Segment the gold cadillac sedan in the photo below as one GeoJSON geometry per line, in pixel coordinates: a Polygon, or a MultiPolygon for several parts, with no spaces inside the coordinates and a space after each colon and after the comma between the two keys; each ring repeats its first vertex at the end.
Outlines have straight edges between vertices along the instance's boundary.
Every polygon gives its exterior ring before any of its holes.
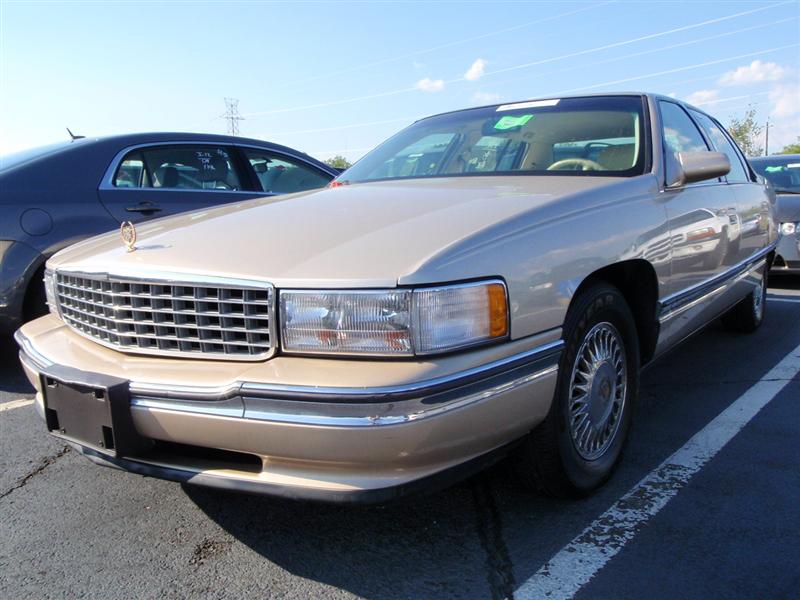
{"type": "Polygon", "coordinates": [[[671,98],[636,93],[546,99],[467,109],[420,120],[376,148],[324,190],[254,200],[153,221],[85,241],[60,252],[48,262],[44,280],[51,313],[22,327],[16,334],[25,371],[37,391],[36,406],[49,431],[97,463],[147,475],[196,484],[296,498],[348,502],[383,502],[417,490],[441,487],[510,454],[521,482],[559,496],[587,495],[610,476],[628,436],[641,368],[720,316],[731,330],[753,332],[764,319],[766,274],[778,237],[773,217],[774,193],[759,181],[728,134],[712,116],[671,98]]]}

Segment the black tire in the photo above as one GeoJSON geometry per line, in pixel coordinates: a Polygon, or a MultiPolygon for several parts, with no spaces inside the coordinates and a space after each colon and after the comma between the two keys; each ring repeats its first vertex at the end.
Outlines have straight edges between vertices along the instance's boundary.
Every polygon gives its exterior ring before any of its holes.
{"type": "MultiPolygon", "coordinates": [[[[517,451],[514,462],[517,475],[524,486],[537,489],[555,497],[564,498],[585,496],[606,482],[620,458],[630,429],[632,414],[638,393],[640,360],[638,340],[634,319],[624,298],[617,288],[603,283],[598,283],[585,290],[576,298],[567,315],[564,330],[565,347],[560,360],[555,395],[548,415],[542,423],[527,436],[517,451]],[[619,377],[617,381],[625,380],[624,399],[617,413],[617,423],[608,438],[606,446],[597,457],[586,457],[578,448],[579,442],[574,441],[572,425],[578,418],[571,413],[570,398],[573,392],[572,383],[579,354],[584,352],[584,343],[590,334],[606,330],[616,334],[623,349],[624,359],[617,362],[625,365],[625,377],[619,377]]],[[[601,389],[598,393],[603,394],[607,388],[598,388],[597,384],[606,385],[602,378],[587,386],[592,390],[601,389]]],[[[586,409],[584,421],[590,421],[590,410],[586,409]]],[[[607,391],[601,402],[610,402],[607,391]]],[[[618,394],[618,386],[614,386],[614,394],[618,394]]]]}
{"type": "Polygon", "coordinates": [[[43,280],[44,278],[44,266],[41,266],[33,275],[26,291],[23,308],[23,317],[25,322],[27,322],[44,315],[48,312],[45,289],[43,280]]]}
{"type": "Polygon", "coordinates": [[[741,333],[753,333],[760,327],[764,320],[766,308],[766,296],[768,281],[766,265],[759,285],[725,314],[721,318],[723,326],[730,331],[741,333]]]}

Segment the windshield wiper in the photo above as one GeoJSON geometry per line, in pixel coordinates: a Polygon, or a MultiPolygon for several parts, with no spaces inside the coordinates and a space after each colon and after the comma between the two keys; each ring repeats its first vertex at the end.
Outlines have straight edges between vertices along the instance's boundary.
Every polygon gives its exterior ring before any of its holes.
{"type": "Polygon", "coordinates": [[[800,191],[777,188],[775,190],[776,194],[791,194],[795,195],[800,194],[800,191]]]}

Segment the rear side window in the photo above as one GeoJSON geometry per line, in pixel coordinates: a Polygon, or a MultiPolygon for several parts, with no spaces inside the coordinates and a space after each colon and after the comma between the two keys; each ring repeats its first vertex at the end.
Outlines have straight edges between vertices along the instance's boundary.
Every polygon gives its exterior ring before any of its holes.
{"type": "Polygon", "coordinates": [[[176,146],[157,146],[136,150],[125,156],[121,162],[114,177],[114,186],[129,188],[162,188],[167,189],[236,191],[242,188],[232,160],[227,149],[217,146],[198,146],[189,144],[176,146]]]}
{"type": "Polygon", "coordinates": [[[309,165],[286,156],[249,148],[244,148],[245,155],[251,165],[264,192],[277,194],[299,192],[323,187],[329,183],[331,176],[320,171],[309,165]]]}
{"type": "Polygon", "coordinates": [[[731,169],[729,173],[726,177],[729,182],[749,182],[750,178],[741,161],[739,154],[727,137],[715,122],[705,115],[694,111],[690,111],[706,133],[717,151],[725,153],[728,157],[731,164],[731,169]]]}

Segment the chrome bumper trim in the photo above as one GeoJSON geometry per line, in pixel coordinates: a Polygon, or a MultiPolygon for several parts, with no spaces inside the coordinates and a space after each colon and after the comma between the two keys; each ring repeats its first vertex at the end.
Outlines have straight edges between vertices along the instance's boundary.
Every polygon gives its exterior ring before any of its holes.
{"type": "Polygon", "coordinates": [[[14,334],[14,339],[25,354],[39,369],[51,366],[53,363],[36,350],[28,338],[18,329],[14,334]]]}
{"type": "Polygon", "coordinates": [[[488,400],[497,395],[508,392],[557,372],[558,366],[555,364],[525,375],[501,382],[484,389],[478,389],[458,398],[439,403],[428,397],[417,400],[408,400],[397,406],[382,404],[375,405],[355,404],[340,405],[302,402],[287,406],[291,401],[273,401],[260,399],[251,410],[246,397],[243,416],[241,410],[216,406],[203,406],[198,403],[178,407],[174,402],[148,398],[134,397],[131,401],[132,407],[203,415],[241,418],[245,420],[313,426],[344,427],[369,427],[397,425],[433,417],[483,401],[488,400]],[[337,414],[329,414],[332,408],[336,409],[337,414]],[[372,414],[364,414],[368,406],[372,414]]]}
{"type": "Polygon", "coordinates": [[[284,398],[294,400],[326,400],[330,402],[383,402],[444,391],[524,364],[560,354],[564,344],[563,340],[558,340],[476,367],[449,375],[407,384],[388,386],[356,388],[288,385],[272,383],[234,382],[226,386],[213,387],[181,386],[130,381],[130,390],[133,395],[170,399],[197,400],[201,401],[222,400],[239,396],[254,398],[284,398]]]}
{"type": "MultiPolygon", "coordinates": [[[[395,386],[354,388],[332,387],[316,387],[240,382],[218,387],[176,386],[129,381],[132,408],[271,422],[348,427],[396,425],[431,417],[472,404],[515,389],[556,373],[564,341],[558,340],[520,353],[446,376],[395,386]]],[[[25,335],[18,331],[15,337],[24,355],[36,370],[45,371],[54,364],[37,352],[25,335]]]]}

